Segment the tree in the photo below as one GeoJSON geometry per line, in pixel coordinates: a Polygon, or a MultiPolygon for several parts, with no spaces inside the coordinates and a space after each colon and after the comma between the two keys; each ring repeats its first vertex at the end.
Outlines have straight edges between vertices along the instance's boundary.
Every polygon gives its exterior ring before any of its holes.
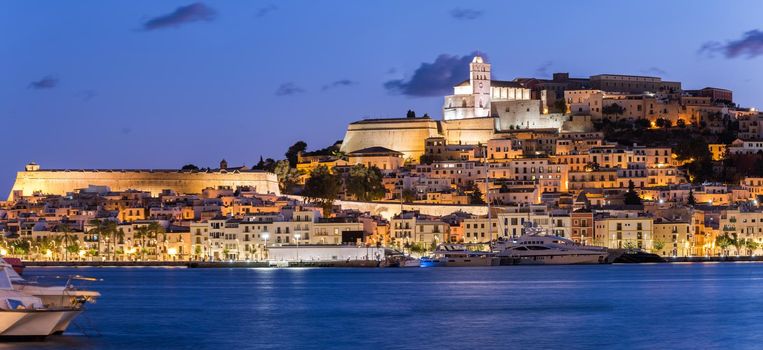
{"type": "Polygon", "coordinates": [[[308,145],[303,141],[298,141],[291,146],[290,146],[285,154],[285,156],[289,163],[290,167],[296,167],[298,160],[298,154],[305,151],[308,145]]]}
{"type": "Polygon", "coordinates": [[[747,239],[745,242],[745,247],[746,247],[748,251],[748,255],[752,255],[754,252],[759,246],[759,244],[752,239],[747,239]]]}
{"type": "Polygon", "coordinates": [[[735,247],[737,255],[739,255],[741,247],[745,245],[745,241],[744,239],[740,239],[736,233],[734,232],[732,235],[731,241],[733,246],[735,247]]]}
{"type": "Polygon", "coordinates": [[[353,196],[360,201],[371,201],[383,198],[386,193],[386,190],[382,183],[383,176],[379,168],[375,166],[367,167],[362,164],[357,164],[351,168],[345,182],[345,186],[347,193],[353,196]]]}
{"type": "Polygon", "coordinates": [[[149,241],[147,246],[151,246],[155,248],[155,252],[157,252],[157,245],[159,241],[163,241],[166,232],[163,226],[162,226],[157,222],[153,221],[147,225],[147,233],[146,237],[149,241]]]}
{"type": "Polygon", "coordinates": [[[193,164],[186,164],[180,169],[183,170],[198,171],[199,169],[199,167],[193,164]]]}
{"type": "Polygon", "coordinates": [[[110,249],[111,246],[116,247],[116,244],[114,244],[115,239],[114,238],[118,231],[117,227],[118,227],[117,223],[111,220],[103,220],[99,231],[100,231],[101,235],[106,241],[107,246],[106,247],[107,252],[106,253],[106,258],[109,259],[109,253],[114,251],[110,249]]]}
{"type": "Polygon", "coordinates": [[[486,204],[485,200],[483,199],[483,195],[479,187],[480,186],[475,186],[473,192],[469,195],[469,199],[470,203],[471,204],[475,205],[486,204]]]}
{"type": "Polygon", "coordinates": [[[687,202],[687,204],[692,206],[696,205],[696,200],[694,196],[693,189],[694,188],[690,188],[688,197],[687,202]]]}
{"type": "Polygon", "coordinates": [[[656,239],[653,243],[654,252],[655,251],[658,255],[661,252],[665,245],[664,242],[657,240],[656,239]]]}
{"type": "Polygon", "coordinates": [[[602,113],[606,115],[620,115],[624,114],[625,110],[621,105],[617,103],[613,103],[602,108],[602,113]]]}
{"type": "Polygon", "coordinates": [[[67,247],[72,244],[75,240],[73,235],[71,235],[71,230],[68,224],[64,222],[60,222],[56,227],[56,231],[61,233],[61,245],[63,248],[64,257],[62,258],[66,261],[68,261],[68,251],[67,247]]]}
{"type": "Polygon", "coordinates": [[[625,195],[624,202],[627,205],[641,205],[642,203],[640,196],[638,194],[635,190],[635,186],[632,180],[629,180],[628,186],[628,190],[625,195]]]}
{"type": "Polygon", "coordinates": [[[590,162],[585,165],[584,168],[587,171],[597,171],[600,169],[600,165],[596,162],[590,162]]]}
{"type": "Polygon", "coordinates": [[[274,172],[275,168],[277,162],[274,159],[270,158],[266,158],[263,165],[263,170],[270,172],[274,172]]]}
{"type": "Polygon", "coordinates": [[[314,169],[307,180],[302,194],[309,199],[308,200],[321,206],[326,217],[330,216],[333,203],[337,198],[341,188],[341,181],[339,177],[331,172],[327,167],[322,165],[314,169]]]}
{"type": "Polygon", "coordinates": [[[720,235],[716,237],[715,245],[721,248],[721,254],[726,256],[727,248],[733,244],[731,237],[727,234],[725,233],[722,235],[720,235]]]}
{"type": "Polygon", "coordinates": [[[408,203],[412,203],[416,200],[417,196],[416,195],[416,191],[412,189],[407,188],[402,190],[402,198],[403,202],[408,203]]]}
{"type": "Polygon", "coordinates": [[[260,156],[260,158],[258,162],[253,167],[253,169],[260,170],[265,170],[265,163],[262,156],[260,156]]]}
{"type": "Polygon", "coordinates": [[[281,160],[277,162],[273,171],[276,175],[278,179],[280,191],[284,193],[291,193],[292,188],[298,183],[301,172],[298,170],[290,166],[288,160],[281,160]]]}
{"type": "Polygon", "coordinates": [[[119,244],[123,244],[125,236],[125,234],[122,228],[118,228],[114,234],[113,240],[114,250],[113,249],[114,254],[113,259],[116,260],[116,245],[119,244]]]}
{"type": "Polygon", "coordinates": [[[102,241],[107,241],[106,251],[107,249],[106,256],[107,260],[110,249],[109,240],[117,230],[117,223],[111,220],[105,219],[103,220],[95,219],[90,221],[90,222],[94,227],[89,230],[88,233],[95,236],[97,239],[97,245],[96,254],[100,254],[101,250],[101,245],[102,241]]]}
{"type": "Polygon", "coordinates": [[[149,230],[147,225],[142,225],[144,226],[137,227],[134,232],[133,236],[136,242],[133,242],[133,246],[134,245],[139,242],[138,246],[140,255],[142,260],[144,253],[145,241],[149,234],[149,230]]]}
{"type": "Polygon", "coordinates": [[[554,102],[554,109],[558,112],[564,114],[567,112],[567,106],[566,101],[563,97],[562,99],[558,99],[555,101],[554,102]]]}
{"type": "Polygon", "coordinates": [[[415,111],[411,110],[408,110],[406,114],[406,118],[412,118],[410,119],[416,118],[416,116],[415,111]]]}
{"type": "Polygon", "coordinates": [[[642,130],[644,129],[648,129],[651,125],[650,121],[648,119],[638,118],[634,123],[635,128],[638,129],[642,130]]]}

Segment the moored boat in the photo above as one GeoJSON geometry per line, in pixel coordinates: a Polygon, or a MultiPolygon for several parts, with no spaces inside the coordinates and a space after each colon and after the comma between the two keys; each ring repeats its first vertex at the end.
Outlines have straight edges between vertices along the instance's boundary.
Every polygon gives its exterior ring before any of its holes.
{"type": "Polygon", "coordinates": [[[57,327],[63,322],[70,321],[80,310],[73,307],[47,307],[40,298],[14,289],[6,269],[2,268],[0,272],[0,339],[8,340],[23,339],[41,339],[56,332],[57,327]]]}
{"type": "Polygon", "coordinates": [[[473,251],[467,250],[463,245],[453,244],[443,244],[428,257],[422,257],[420,260],[420,267],[461,267],[484,266],[497,266],[499,261],[493,252],[473,251]]]}
{"type": "Polygon", "coordinates": [[[86,303],[94,303],[101,295],[98,291],[82,290],[77,288],[73,285],[73,281],[93,281],[96,279],[79,276],[69,276],[65,285],[44,285],[36,282],[28,281],[21,277],[7,264],[2,264],[2,260],[0,260],[4,274],[9,280],[14,291],[26,294],[40,299],[41,304],[47,308],[62,310],[62,316],[50,334],[58,334],[63,333],[77,316],[83,312],[86,303]]]}
{"type": "Polygon", "coordinates": [[[501,265],[522,265],[526,264],[543,265],[588,264],[598,264],[609,263],[607,259],[609,252],[603,247],[582,245],[568,239],[557,236],[538,234],[543,231],[527,225],[523,236],[507,239],[499,240],[493,244],[493,250],[500,259],[501,265]]]}

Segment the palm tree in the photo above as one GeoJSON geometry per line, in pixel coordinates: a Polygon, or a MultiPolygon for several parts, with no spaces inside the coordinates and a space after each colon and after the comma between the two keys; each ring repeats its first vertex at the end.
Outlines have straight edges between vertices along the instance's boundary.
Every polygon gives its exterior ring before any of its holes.
{"type": "Polygon", "coordinates": [[[64,260],[68,260],[68,246],[72,243],[73,237],[70,233],[70,226],[66,223],[63,222],[56,226],[56,230],[61,233],[61,245],[63,249],[63,255],[64,260]]]}
{"type": "Polygon", "coordinates": [[[140,241],[140,253],[141,259],[143,259],[144,253],[145,240],[146,238],[149,234],[148,226],[143,225],[135,229],[134,236],[135,241],[140,241]]]}
{"type": "Polygon", "coordinates": [[[737,256],[738,255],[742,254],[740,253],[741,247],[745,245],[745,239],[739,238],[737,234],[738,233],[732,233],[732,245],[735,247],[737,256]]]}
{"type": "Polygon", "coordinates": [[[97,251],[100,252],[101,234],[102,222],[103,221],[99,219],[95,219],[90,221],[90,224],[94,226],[94,227],[87,231],[89,235],[97,237],[97,251]]]}
{"type": "Polygon", "coordinates": [[[113,241],[114,253],[114,260],[116,260],[116,245],[119,241],[119,244],[123,244],[125,236],[124,230],[122,228],[118,228],[114,233],[113,241]]]}
{"type": "Polygon", "coordinates": [[[159,237],[166,238],[166,232],[163,226],[156,222],[152,222],[148,225],[149,239],[153,241],[153,246],[155,250],[156,257],[154,258],[158,259],[158,247],[159,237]]]}
{"type": "Polygon", "coordinates": [[[65,247],[65,250],[68,256],[69,253],[77,254],[79,251],[80,250],[79,241],[75,240],[73,240],[70,244],[65,247]]]}
{"type": "Polygon", "coordinates": [[[103,223],[101,230],[101,233],[107,242],[107,246],[106,247],[107,251],[106,258],[109,259],[109,253],[114,251],[110,249],[109,241],[113,241],[117,232],[117,223],[110,220],[108,220],[103,223]]]}

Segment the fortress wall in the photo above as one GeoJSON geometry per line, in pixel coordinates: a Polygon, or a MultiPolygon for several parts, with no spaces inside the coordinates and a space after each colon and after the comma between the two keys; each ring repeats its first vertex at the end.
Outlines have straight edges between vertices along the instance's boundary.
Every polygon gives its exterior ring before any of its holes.
{"type": "MultiPolygon", "coordinates": [[[[461,211],[475,215],[487,215],[487,205],[450,205],[436,204],[416,203],[414,204],[403,204],[402,209],[406,211],[418,211],[422,214],[436,216],[443,216],[451,214],[458,211],[461,211]]],[[[402,205],[398,202],[370,202],[348,201],[337,200],[333,203],[339,206],[343,209],[357,210],[361,212],[368,212],[374,215],[379,215],[387,219],[391,218],[399,213],[402,205]]],[[[298,200],[304,201],[305,197],[293,195],[287,195],[287,197],[298,200]]]]}
{"type": "Polygon", "coordinates": [[[123,191],[131,189],[151,192],[152,195],[156,195],[166,188],[181,193],[201,193],[203,189],[210,187],[227,186],[234,188],[240,186],[249,186],[255,188],[260,193],[271,193],[280,194],[276,174],[266,172],[217,172],[213,173],[197,172],[151,171],[118,170],[108,171],[78,170],[39,170],[35,171],[19,171],[8,199],[11,199],[15,191],[22,191],[23,195],[31,195],[37,191],[47,194],[54,194],[63,195],[76,189],[86,188],[90,185],[108,186],[112,191],[123,191]]]}
{"type": "Polygon", "coordinates": [[[495,127],[496,119],[492,117],[487,117],[483,118],[478,118],[442,121],[444,135],[448,144],[486,144],[488,140],[494,138],[495,134],[495,127]]]}
{"type": "Polygon", "coordinates": [[[391,120],[367,120],[349,124],[340,151],[347,153],[370,147],[383,147],[403,153],[405,159],[410,158],[418,162],[420,156],[424,154],[424,143],[426,138],[439,136],[437,122],[430,119],[395,119],[391,120]]]}

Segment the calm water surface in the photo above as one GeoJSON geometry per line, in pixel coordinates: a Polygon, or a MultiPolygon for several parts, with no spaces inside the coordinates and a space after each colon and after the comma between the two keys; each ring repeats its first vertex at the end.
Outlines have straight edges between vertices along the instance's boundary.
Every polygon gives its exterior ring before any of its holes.
{"type": "Polygon", "coordinates": [[[442,349],[472,347],[487,348],[585,348],[604,347],[637,348],[763,348],[763,263],[725,263],[721,264],[688,264],[402,269],[194,269],[172,268],[28,268],[25,275],[53,275],[82,274],[104,279],[94,285],[104,296],[87,310],[66,336],[52,337],[44,343],[0,344],[0,349],[177,349],[280,349],[361,348],[442,349]]]}

